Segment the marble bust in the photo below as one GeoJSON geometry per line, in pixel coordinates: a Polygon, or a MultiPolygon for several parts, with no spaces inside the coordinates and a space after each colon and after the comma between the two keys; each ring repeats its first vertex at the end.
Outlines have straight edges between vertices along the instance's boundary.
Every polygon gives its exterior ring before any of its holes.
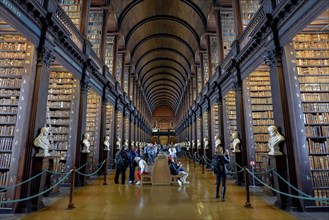
{"type": "Polygon", "coordinates": [[[135,146],[135,142],[133,141],[131,141],[131,147],[134,147],[135,146]]]}
{"type": "Polygon", "coordinates": [[[203,139],[204,143],[204,149],[209,149],[209,143],[208,138],[205,138],[203,139]]]}
{"type": "Polygon", "coordinates": [[[121,139],[119,136],[117,139],[116,145],[116,149],[121,149],[121,139]]]}
{"type": "Polygon", "coordinates": [[[187,149],[188,150],[189,150],[191,146],[191,142],[189,140],[186,145],[187,149]]]}
{"type": "Polygon", "coordinates": [[[50,143],[48,138],[49,128],[47,127],[43,127],[40,132],[39,134],[34,140],[33,144],[38,148],[38,153],[34,156],[39,157],[45,157],[50,156],[49,150],[50,146],[50,143]]]}
{"type": "Polygon", "coordinates": [[[84,137],[82,141],[83,147],[82,153],[90,153],[90,152],[89,148],[91,144],[90,143],[89,138],[89,134],[84,134],[84,137]]]}
{"type": "Polygon", "coordinates": [[[125,139],[125,141],[123,145],[125,149],[128,149],[129,144],[128,143],[128,139],[125,139]]]}
{"type": "Polygon", "coordinates": [[[216,135],[215,138],[215,149],[219,148],[221,143],[221,140],[220,140],[218,135],[216,135]]]}
{"type": "Polygon", "coordinates": [[[195,147],[195,142],[196,141],[192,140],[192,149],[196,148],[195,147]]]}
{"type": "Polygon", "coordinates": [[[200,139],[197,139],[197,149],[201,149],[201,143],[200,139]]]}
{"type": "Polygon", "coordinates": [[[270,153],[269,151],[268,155],[283,155],[283,154],[280,150],[279,143],[280,143],[286,139],[277,131],[277,127],[275,126],[270,126],[268,127],[269,137],[270,135],[268,142],[268,146],[270,149],[270,153]]]}
{"type": "Polygon", "coordinates": [[[105,136],[105,139],[103,145],[104,143],[104,151],[109,151],[110,150],[109,145],[110,147],[110,140],[109,142],[110,138],[109,136],[105,136]]]}
{"type": "Polygon", "coordinates": [[[232,140],[233,138],[232,145],[233,147],[232,152],[241,152],[240,149],[239,144],[240,146],[241,141],[240,141],[236,132],[235,131],[232,135],[232,140]]]}

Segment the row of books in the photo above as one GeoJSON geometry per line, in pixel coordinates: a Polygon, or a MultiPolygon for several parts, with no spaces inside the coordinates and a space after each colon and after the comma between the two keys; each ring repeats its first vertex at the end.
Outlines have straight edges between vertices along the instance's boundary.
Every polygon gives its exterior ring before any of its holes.
{"type": "Polygon", "coordinates": [[[329,67],[297,67],[297,73],[300,75],[324,75],[329,74],[329,67]]]}
{"type": "Polygon", "coordinates": [[[329,126],[305,126],[305,132],[307,137],[310,137],[315,136],[322,137],[329,136],[329,126]]]}
{"type": "Polygon", "coordinates": [[[4,126],[0,126],[0,135],[13,135],[14,133],[14,126],[12,126],[2,125],[4,126]]]}
{"type": "Polygon", "coordinates": [[[318,139],[317,142],[309,138],[308,137],[307,142],[309,153],[316,154],[316,153],[320,154],[320,153],[324,154],[322,153],[328,153],[329,155],[328,139],[326,139],[326,140],[322,142],[318,142],[318,139]]]}
{"type": "Polygon", "coordinates": [[[314,124],[321,123],[319,124],[324,123],[329,123],[329,113],[319,113],[313,114],[308,113],[304,114],[304,122],[305,124],[310,123],[316,123],[314,124]]]}
{"type": "Polygon", "coordinates": [[[329,170],[329,155],[325,156],[309,156],[309,160],[311,165],[311,170],[314,169],[322,169],[329,170]]]}
{"type": "Polygon", "coordinates": [[[4,153],[0,154],[0,168],[8,168],[9,170],[11,159],[11,154],[7,153],[2,154],[4,153]]]}
{"type": "Polygon", "coordinates": [[[0,116],[0,123],[15,123],[16,121],[16,116],[0,116]]]}
{"type": "Polygon", "coordinates": [[[313,187],[328,187],[329,189],[329,172],[317,172],[313,171],[312,173],[313,187]]]}
{"type": "MultiPolygon", "coordinates": [[[[329,107],[329,103],[302,103],[302,107],[304,112],[310,112],[308,111],[317,112],[328,112],[329,107]]],[[[328,88],[329,90],[329,87],[328,88]]]]}
{"type": "Polygon", "coordinates": [[[12,146],[13,138],[9,137],[10,138],[0,138],[0,151],[10,151],[12,150],[12,146]]]}
{"type": "MultiPolygon", "coordinates": [[[[321,189],[323,190],[316,189],[318,190],[314,190],[314,197],[317,198],[329,198],[329,189],[321,189]]],[[[328,206],[328,203],[325,201],[315,201],[315,205],[318,206],[328,206]]]]}
{"type": "Polygon", "coordinates": [[[312,93],[302,93],[301,95],[302,101],[326,101],[326,99],[329,103],[329,93],[322,93],[318,94],[312,93]]]}
{"type": "Polygon", "coordinates": [[[0,172],[0,190],[2,186],[3,188],[7,187],[7,185],[9,177],[9,172],[0,172]]]}

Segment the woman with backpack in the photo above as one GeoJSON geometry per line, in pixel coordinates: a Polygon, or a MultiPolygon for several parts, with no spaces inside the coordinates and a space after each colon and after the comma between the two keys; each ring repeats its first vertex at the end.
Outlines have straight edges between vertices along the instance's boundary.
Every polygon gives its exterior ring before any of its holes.
{"type": "Polygon", "coordinates": [[[216,198],[220,198],[219,193],[219,189],[221,181],[222,183],[222,199],[223,203],[225,201],[226,181],[226,169],[225,164],[228,164],[230,161],[228,150],[227,149],[224,155],[223,150],[223,148],[222,147],[218,147],[216,151],[216,153],[212,160],[212,165],[214,172],[216,175],[216,198]]]}

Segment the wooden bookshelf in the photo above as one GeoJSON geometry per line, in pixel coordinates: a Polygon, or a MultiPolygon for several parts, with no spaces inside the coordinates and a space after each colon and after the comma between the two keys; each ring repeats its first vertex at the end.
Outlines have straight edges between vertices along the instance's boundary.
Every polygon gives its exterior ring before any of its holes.
{"type": "MultiPolygon", "coordinates": [[[[260,66],[257,70],[252,73],[247,78],[247,84],[249,88],[249,93],[251,108],[252,130],[253,147],[249,149],[250,153],[255,155],[254,159],[256,163],[255,168],[255,172],[264,172],[267,168],[268,155],[269,149],[267,145],[269,137],[268,132],[268,127],[274,125],[273,110],[271,93],[270,76],[268,69],[264,66],[260,66]]],[[[259,178],[263,178],[260,175],[259,178]]]]}
{"type": "MultiPolygon", "coordinates": [[[[296,35],[292,42],[295,51],[297,71],[303,113],[303,119],[305,127],[305,135],[310,165],[310,170],[313,188],[314,197],[319,198],[329,197],[329,148],[328,144],[329,136],[329,33],[303,33],[296,35]]],[[[315,206],[324,206],[328,207],[328,205],[320,201],[315,201],[315,206]]]]}
{"type": "Polygon", "coordinates": [[[50,74],[48,94],[47,111],[47,125],[49,128],[49,136],[51,143],[52,150],[52,154],[57,158],[53,166],[54,171],[65,171],[67,159],[68,154],[71,147],[75,140],[72,140],[72,133],[71,135],[73,125],[72,112],[75,108],[76,102],[77,97],[76,97],[78,81],[75,79],[71,73],[64,71],[52,71],[50,74]]]}
{"type": "Polygon", "coordinates": [[[87,166],[86,172],[89,173],[93,172],[99,167],[95,165],[99,162],[99,155],[100,139],[100,128],[101,106],[101,97],[95,92],[91,89],[89,89],[87,99],[86,125],[86,134],[89,134],[90,148],[89,147],[90,152],[88,160],[89,164],[87,166]]]}
{"type": "MultiPolygon", "coordinates": [[[[28,94],[30,91],[30,80],[32,72],[32,65],[36,65],[33,59],[35,50],[34,45],[0,18],[0,190],[17,183],[16,182],[23,173],[19,173],[20,160],[22,157],[20,153],[22,149],[23,129],[27,129],[26,123],[27,119],[26,111],[31,101],[28,94]]],[[[4,201],[15,197],[15,189],[11,189],[7,191],[5,190],[0,192],[0,201],[4,201]]],[[[13,204],[0,204],[0,213],[11,212],[13,204]]]]}
{"type": "Polygon", "coordinates": [[[82,0],[58,0],[60,4],[63,9],[67,14],[71,20],[77,28],[78,30],[80,29],[81,13],[81,4],[82,0]]]}
{"type": "Polygon", "coordinates": [[[232,156],[232,151],[233,147],[232,142],[232,134],[236,132],[237,132],[237,126],[236,109],[235,92],[231,89],[224,97],[224,125],[225,131],[224,131],[226,147],[225,148],[230,150],[232,156]]]}
{"type": "Polygon", "coordinates": [[[213,105],[211,109],[211,114],[212,130],[212,145],[214,149],[215,146],[215,136],[218,135],[219,135],[219,122],[218,107],[218,103],[217,103],[213,104],[213,105]]]}
{"type": "Polygon", "coordinates": [[[100,54],[100,50],[102,31],[103,15],[103,11],[101,10],[91,10],[89,14],[88,32],[87,34],[88,38],[92,45],[92,47],[95,52],[98,56],[99,58],[100,54]]]}
{"type": "MultiPolygon", "coordinates": [[[[117,141],[119,137],[121,139],[121,143],[120,143],[121,145],[121,147],[124,142],[122,135],[123,133],[122,134],[123,128],[123,122],[122,124],[123,118],[123,113],[119,111],[117,113],[117,128],[116,128],[117,130],[116,135],[117,133],[117,137],[115,137],[116,141],[117,141]]],[[[115,146],[117,150],[119,150],[118,146],[115,146]]]]}
{"type": "Polygon", "coordinates": [[[217,67],[219,63],[217,62],[219,61],[218,48],[217,37],[215,36],[209,36],[210,42],[211,58],[211,62],[212,62],[211,64],[212,74],[215,74],[216,70],[217,67]]]}
{"type": "Polygon", "coordinates": [[[107,36],[106,38],[106,42],[105,59],[105,64],[109,69],[110,73],[112,73],[113,69],[113,63],[114,47],[114,41],[115,37],[113,36],[107,36]]]}
{"type": "Polygon", "coordinates": [[[257,11],[260,5],[258,0],[240,0],[241,11],[241,15],[242,19],[243,28],[246,28],[250,21],[253,17],[254,15],[257,11]]]}
{"type": "Polygon", "coordinates": [[[221,10],[221,17],[222,33],[223,41],[224,57],[228,54],[231,49],[231,45],[235,38],[234,19],[233,10],[221,10]]]}

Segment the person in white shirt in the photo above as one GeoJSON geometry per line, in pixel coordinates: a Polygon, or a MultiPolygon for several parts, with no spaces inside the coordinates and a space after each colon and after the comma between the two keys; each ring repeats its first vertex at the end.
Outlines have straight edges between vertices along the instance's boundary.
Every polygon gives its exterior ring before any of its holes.
{"type": "Polygon", "coordinates": [[[168,148],[169,154],[175,161],[176,157],[176,149],[177,148],[170,146],[169,150],[168,148]]]}
{"type": "Polygon", "coordinates": [[[147,164],[145,160],[144,160],[139,157],[135,157],[134,159],[137,164],[138,164],[139,168],[139,169],[136,174],[137,180],[139,180],[135,183],[138,185],[140,184],[141,174],[148,174],[150,173],[148,164],[147,164]]]}

